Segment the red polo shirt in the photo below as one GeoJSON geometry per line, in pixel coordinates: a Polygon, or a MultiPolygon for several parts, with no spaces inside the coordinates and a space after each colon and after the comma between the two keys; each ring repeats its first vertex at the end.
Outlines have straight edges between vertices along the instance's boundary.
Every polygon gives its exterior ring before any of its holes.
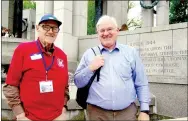
{"type": "Polygon", "coordinates": [[[23,104],[23,107],[25,111],[26,117],[27,117],[32,120],[52,120],[60,115],[62,112],[63,107],[64,103],[64,96],[65,86],[67,85],[68,81],[68,77],[67,58],[65,54],[62,50],[55,46],[54,47],[54,51],[52,55],[47,54],[41,44],[39,40],[35,41],[18,44],[20,45],[15,49],[11,63],[9,69],[6,81],[7,84],[14,86],[18,86],[20,89],[20,98],[23,104]],[[34,54],[36,54],[40,55],[40,51],[37,45],[37,41],[39,43],[39,47],[42,49],[42,53],[47,67],[49,67],[52,62],[53,56],[54,58],[54,62],[51,68],[48,72],[48,80],[52,80],[53,84],[53,92],[44,93],[40,93],[40,89],[39,84],[40,81],[45,81],[46,79],[46,71],[41,57],[39,56],[34,56],[34,54]]]}

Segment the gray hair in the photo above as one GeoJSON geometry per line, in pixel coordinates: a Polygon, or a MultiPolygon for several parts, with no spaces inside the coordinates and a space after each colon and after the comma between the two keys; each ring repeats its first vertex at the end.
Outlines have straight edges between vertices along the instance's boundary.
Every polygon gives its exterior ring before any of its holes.
{"type": "Polygon", "coordinates": [[[98,27],[104,20],[108,20],[112,21],[114,25],[118,28],[117,22],[115,18],[107,15],[103,15],[102,18],[101,16],[96,25],[96,29],[98,29],[98,27]]]}

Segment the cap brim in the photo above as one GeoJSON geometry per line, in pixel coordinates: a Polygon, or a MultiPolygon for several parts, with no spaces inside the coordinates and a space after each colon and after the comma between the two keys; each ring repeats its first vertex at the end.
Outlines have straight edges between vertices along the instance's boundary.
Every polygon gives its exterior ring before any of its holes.
{"type": "Polygon", "coordinates": [[[49,19],[48,20],[44,20],[39,22],[39,24],[40,24],[47,21],[55,21],[58,25],[59,26],[63,23],[57,20],[53,20],[49,19]]]}

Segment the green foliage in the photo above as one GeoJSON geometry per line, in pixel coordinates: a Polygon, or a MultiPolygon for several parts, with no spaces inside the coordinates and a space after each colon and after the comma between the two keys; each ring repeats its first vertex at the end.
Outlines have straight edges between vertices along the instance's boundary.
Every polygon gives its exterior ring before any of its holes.
{"type": "Polygon", "coordinates": [[[188,0],[170,0],[170,11],[169,18],[170,24],[180,23],[184,22],[188,22],[188,0]]]}
{"type": "Polygon", "coordinates": [[[150,121],[156,121],[163,120],[168,119],[166,120],[173,119],[175,118],[167,116],[163,115],[155,114],[150,114],[150,121]]]}
{"type": "Polygon", "coordinates": [[[75,121],[73,120],[83,120],[81,121],[85,120],[84,111],[80,111],[79,114],[71,119],[71,120],[75,121]]]}
{"type": "Polygon", "coordinates": [[[88,35],[95,34],[96,33],[95,26],[95,1],[91,0],[89,0],[88,3],[88,18],[87,22],[88,20],[87,27],[87,33],[88,35]]]}
{"type": "Polygon", "coordinates": [[[36,2],[35,2],[31,0],[24,0],[23,3],[23,9],[36,9],[36,2]]]}
{"type": "Polygon", "coordinates": [[[139,17],[135,17],[135,18],[128,19],[127,21],[127,25],[129,29],[129,30],[133,30],[137,28],[141,28],[142,23],[139,17]]]}

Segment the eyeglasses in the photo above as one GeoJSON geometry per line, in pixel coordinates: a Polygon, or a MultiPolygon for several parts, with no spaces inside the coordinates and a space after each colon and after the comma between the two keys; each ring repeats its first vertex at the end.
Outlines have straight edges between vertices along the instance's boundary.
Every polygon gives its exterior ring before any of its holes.
{"type": "Polygon", "coordinates": [[[53,27],[48,25],[44,25],[44,24],[40,26],[46,31],[50,31],[51,27],[52,28],[52,32],[57,33],[58,33],[60,29],[57,27],[53,27]]]}
{"type": "Polygon", "coordinates": [[[106,29],[100,29],[99,31],[100,33],[104,33],[106,31],[109,33],[110,33],[114,30],[116,29],[114,28],[108,28],[105,30],[106,29]]]}

